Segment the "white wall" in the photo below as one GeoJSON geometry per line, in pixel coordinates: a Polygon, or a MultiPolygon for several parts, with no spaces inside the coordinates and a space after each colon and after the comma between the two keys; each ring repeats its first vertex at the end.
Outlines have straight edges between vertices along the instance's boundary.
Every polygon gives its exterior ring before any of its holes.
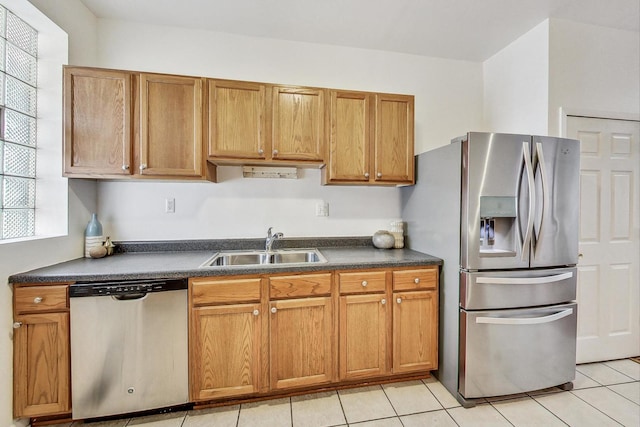
{"type": "MultiPolygon", "coordinates": [[[[415,94],[416,154],[447,143],[454,137],[481,126],[482,68],[480,63],[456,61],[377,51],[240,36],[206,31],[137,24],[119,21],[98,20],[98,63],[103,67],[344,89],[415,94]]],[[[99,182],[98,187],[99,215],[107,233],[115,240],[246,237],[261,237],[270,225],[290,236],[370,235],[400,215],[399,192],[396,188],[321,187],[319,170],[302,170],[303,178],[298,180],[243,179],[239,167],[220,168],[220,183],[99,182]],[[330,217],[315,218],[315,202],[326,199],[330,205],[330,217]],[[176,197],[176,214],[164,214],[165,197],[176,197]]]]}
{"type": "Polygon", "coordinates": [[[548,120],[549,33],[549,21],[545,20],[483,63],[484,83],[483,110],[485,130],[493,132],[547,134],[548,120]]]}
{"type": "MultiPolygon", "coordinates": [[[[90,212],[96,210],[96,187],[93,181],[68,181],[68,196],[57,203],[68,203],[69,218],[68,223],[68,236],[62,237],[0,244],[0,426],[25,425],[27,420],[14,421],[12,414],[12,344],[12,293],[7,283],[8,275],[64,261],[81,256],[83,251],[83,231],[90,212]]],[[[92,63],[91,55],[95,53],[95,46],[91,46],[90,39],[95,40],[95,23],[91,19],[91,15],[79,0],[69,0],[53,2],[45,0],[32,0],[33,5],[25,0],[2,0],[1,3],[17,13],[23,12],[39,20],[45,28],[51,26],[50,21],[33,6],[40,8],[57,24],[70,35],[69,39],[83,39],[83,48],[70,51],[69,57],[72,61],[92,63]]],[[[40,136],[51,139],[57,139],[56,147],[62,147],[61,99],[39,110],[40,118],[57,130],[40,136]],[[58,116],[56,120],[48,120],[53,116],[58,116]]],[[[40,43],[40,56],[47,61],[54,61],[52,50],[40,43]]],[[[47,80],[54,78],[61,84],[61,70],[58,65],[58,75],[54,77],[39,75],[39,85],[45,85],[47,80]]],[[[61,161],[54,160],[55,166],[49,170],[57,168],[57,177],[61,176],[61,161]]],[[[52,154],[53,159],[61,159],[61,152],[52,154]]],[[[42,88],[47,92],[52,88],[42,88]]],[[[39,124],[38,132],[42,130],[39,124]]],[[[59,86],[56,90],[60,93],[59,86]]]]}
{"type": "Polygon", "coordinates": [[[551,70],[549,86],[549,134],[561,136],[559,109],[564,108],[576,112],[596,114],[601,113],[623,113],[637,116],[640,112],[640,33],[607,28],[561,20],[553,19],[550,25],[550,64],[551,70]]]}

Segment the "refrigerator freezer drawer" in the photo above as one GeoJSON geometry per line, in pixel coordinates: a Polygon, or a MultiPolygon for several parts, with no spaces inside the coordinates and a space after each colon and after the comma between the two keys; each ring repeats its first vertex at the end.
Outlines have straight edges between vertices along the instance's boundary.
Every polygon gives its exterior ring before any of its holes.
{"type": "Polygon", "coordinates": [[[577,269],[573,267],[552,269],[512,271],[476,272],[472,273],[460,272],[460,305],[463,309],[472,310],[502,309],[551,305],[572,301],[576,299],[577,269]]]}
{"type": "Polygon", "coordinates": [[[460,311],[460,338],[459,393],[466,399],[521,393],[555,386],[573,381],[575,376],[577,303],[566,304],[532,309],[498,310],[475,312],[460,311]]]}

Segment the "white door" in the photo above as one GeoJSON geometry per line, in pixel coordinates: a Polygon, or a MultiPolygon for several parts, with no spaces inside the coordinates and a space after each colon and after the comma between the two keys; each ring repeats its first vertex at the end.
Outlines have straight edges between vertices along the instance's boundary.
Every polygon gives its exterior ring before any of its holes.
{"type": "Polygon", "coordinates": [[[577,363],[616,359],[640,355],[640,278],[639,274],[640,252],[640,210],[639,206],[640,174],[640,121],[602,119],[568,116],[567,121],[567,137],[581,140],[580,207],[579,248],[581,255],[578,265],[578,323],[577,363]]]}

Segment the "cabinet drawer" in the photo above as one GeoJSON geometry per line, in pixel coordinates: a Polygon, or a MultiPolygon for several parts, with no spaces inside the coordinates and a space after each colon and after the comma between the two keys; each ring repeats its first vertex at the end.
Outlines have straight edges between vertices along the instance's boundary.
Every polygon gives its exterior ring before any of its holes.
{"type": "Polygon", "coordinates": [[[374,292],[384,292],[386,289],[386,271],[377,271],[375,272],[358,272],[338,273],[338,278],[340,286],[340,294],[374,292]]]}
{"type": "Polygon", "coordinates": [[[67,293],[68,285],[56,285],[52,286],[17,287],[14,291],[15,299],[15,309],[16,313],[55,311],[67,310],[68,306],[68,302],[67,293]]]}
{"type": "Polygon", "coordinates": [[[202,305],[222,303],[247,302],[259,301],[261,293],[260,290],[261,278],[252,278],[250,279],[223,279],[219,280],[205,279],[194,279],[191,281],[192,287],[192,301],[193,305],[202,305]]]}
{"type": "Polygon", "coordinates": [[[331,293],[331,273],[323,273],[321,274],[314,274],[290,276],[270,277],[270,298],[280,298],[301,297],[327,295],[331,293]]]}
{"type": "Polygon", "coordinates": [[[427,268],[423,269],[393,271],[393,291],[406,291],[426,289],[437,289],[437,268],[427,268]]]}

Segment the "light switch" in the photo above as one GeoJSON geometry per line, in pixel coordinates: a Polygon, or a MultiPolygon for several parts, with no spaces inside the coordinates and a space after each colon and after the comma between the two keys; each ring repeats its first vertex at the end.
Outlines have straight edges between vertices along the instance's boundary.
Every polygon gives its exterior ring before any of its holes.
{"type": "Polygon", "coordinates": [[[175,198],[166,198],[165,201],[165,213],[175,213],[175,198]]]}
{"type": "Polygon", "coordinates": [[[328,202],[322,201],[320,201],[316,203],[316,216],[321,217],[325,217],[329,216],[329,206],[328,202]]]}

